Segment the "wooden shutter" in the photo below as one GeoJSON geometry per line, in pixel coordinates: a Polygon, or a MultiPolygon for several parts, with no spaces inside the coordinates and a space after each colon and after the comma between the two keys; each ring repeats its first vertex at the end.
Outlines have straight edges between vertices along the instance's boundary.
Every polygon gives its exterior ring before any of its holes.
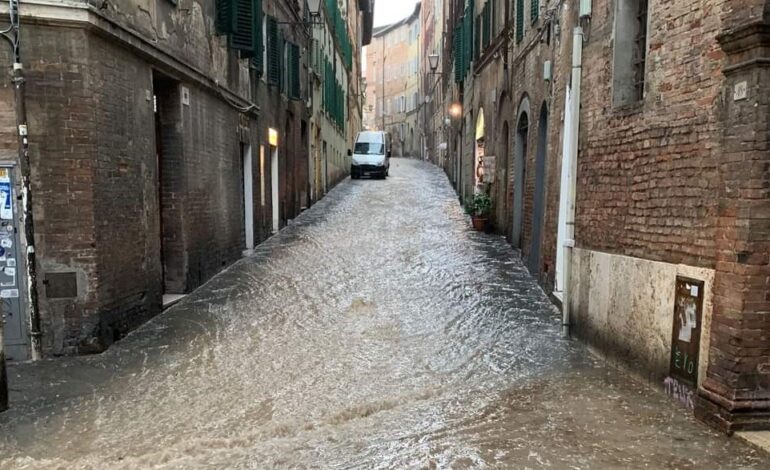
{"type": "Polygon", "coordinates": [[[454,74],[455,82],[459,83],[463,81],[464,75],[464,67],[465,61],[464,56],[463,29],[463,20],[461,19],[454,31],[453,45],[454,55],[454,74]]]}
{"type": "Polygon", "coordinates": [[[292,43],[288,43],[288,49],[287,51],[289,64],[287,65],[289,96],[292,99],[300,99],[300,50],[298,45],[292,43]]]}
{"type": "Polygon", "coordinates": [[[539,0],[531,0],[531,12],[530,10],[531,21],[533,22],[537,20],[539,15],[539,0]]]}
{"type": "Polygon", "coordinates": [[[233,49],[240,50],[243,56],[252,56],[254,52],[254,0],[232,0],[235,4],[235,29],[230,35],[230,44],[233,49]]]}
{"type": "Polygon", "coordinates": [[[491,34],[491,29],[490,2],[490,0],[484,5],[482,12],[482,18],[483,24],[482,28],[483,32],[482,45],[482,49],[484,49],[490,44],[491,34]]]}
{"type": "Polygon", "coordinates": [[[215,0],[215,19],[216,29],[219,34],[225,34],[232,33],[235,29],[235,7],[236,3],[235,0],[215,0]]]}
{"type": "Polygon", "coordinates": [[[517,43],[522,41],[524,36],[524,0],[516,0],[516,39],[517,43]]]}
{"type": "Polygon", "coordinates": [[[260,76],[264,71],[264,47],[265,47],[263,39],[263,20],[264,16],[262,8],[262,0],[253,0],[254,6],[254,20],[253,24],[254,46],[254,52],[252,60],[252,68],[256,69],[260,76]]]}
{"type": "Polygon", "coordinates": [[[268,68],[267,75],[268,83],[275,85],[279,85],[280,75],[280,57],[278,27],[275,17],[267,16],[267,52],[268,68]]]}
{"type": "Polygon", "coordinates": [[[463,55],[465,63],[463,69],[463,76],[465,76],[470,67],[470,65],[473,59],[473,17],[472,13],[473,7],[473,1],[471,0],[469,7],[466,7],[466,11],[464,15],[464,29],[463,33],[464,49],[464,53],[463,55]]]}

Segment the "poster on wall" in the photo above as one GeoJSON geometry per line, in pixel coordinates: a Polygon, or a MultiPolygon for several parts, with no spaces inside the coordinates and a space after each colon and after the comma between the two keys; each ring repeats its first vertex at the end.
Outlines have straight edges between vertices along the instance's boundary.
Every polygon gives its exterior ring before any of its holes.
{"type": "Polygon", "coordinates": [[[0,168],[0,219],[9,220],[13,218],[11,184],[9,176],[9,172],[7,168],[0,168]]]}
{"type": "Polygon", "coordinates": [[[681,277],[677,277],[676,284],[670,365],[670,375],[675,378],[693,387],[697,385],[700,342],[700,336],[702,325],[703,296],[704,282],[698,280],[681,277]]]}

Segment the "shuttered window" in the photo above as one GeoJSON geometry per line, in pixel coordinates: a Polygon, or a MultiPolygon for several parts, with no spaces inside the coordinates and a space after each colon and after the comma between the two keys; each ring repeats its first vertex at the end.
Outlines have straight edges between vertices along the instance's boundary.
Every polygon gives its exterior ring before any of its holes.
{"type": "Polygon", "coordinates": [[[263,73],[264,61],[263,57],[264,53],[263,34],[263,19],[264,17],[262,7],[262,0],[253,0],[254,4],[254,26],[253,30],[254,38],[254,52],[252,60],[252,68],[256,69],[261,74],[263,73]]]}
{"type": "Polygon", "coordinates": [[[300,49],[296,44],[288,43],[287,53],[288,59],[287,69],[288,79],[288,95],[290,99],[300,99],[300,49]]]}
{"type": "Polygon", "coordinates": [[[235,29],[231,32],[229,37],[231,48],[237,50],[241,51],[242,56],[249,57],[253,55],[254,51],[255,29],[254,0],[231,0],[235,5],[235,29]]]}
{"type": "Polygon", "coordinates": [[[269,84],[278,85],[280,80],[281,52],[279,41],[279,34],[277,21],[274,17],[268,16],[266,24],[267,28],[267,79],[269,84]]]}
{"type": "Polygon", "coordinates": [[[465,61],[464,70],[464,76],[470,68],[473,57],[474,32],[473,27],[474,19],[473,21],[474,2],[473,0],[469,0],[469,4],[466,6],[466,10],[464,16],[464,27],[463,38],[465,45],[464,57],[465,61]]]}
{"type": "Polygon", "coordinates": [[[539,15],[539,0],[531,0],[531,9],[530,13],[531,21],[533,22],[537,20],[539,15]]]}
{"type": "Polygon", "coordinates": [[[490,8],[491,0],[484,5],[482,12],[482,23],[483,21],[482,29],[483,33],[482,42],[482,48],[484,49],[489,46],[491,37],[491,23],[490,8]]]}
{"type": "Polygon", "coordinates": [[[216,7],[215,17],[216,29],[219,34],[228,34],[236,30],[235,21],[236,16],[235,11],[236,3],[232,0],[215,0],[215,9],[216,7]]]}
{"type": "Polygon", "coordinates": [[[524,0],[516,0],[516,39],[517,43],[522,42],[524,35],[524,0]]]}
{"type": "Polygon", "coordinates": [[[464,29],[462,20],[455,28],[453,41],[454,57],[454,74],[455,82],[459,83],[463,81],[464,75],[464,69],[465,63],[464,52],[463,35],[464,29]]]}

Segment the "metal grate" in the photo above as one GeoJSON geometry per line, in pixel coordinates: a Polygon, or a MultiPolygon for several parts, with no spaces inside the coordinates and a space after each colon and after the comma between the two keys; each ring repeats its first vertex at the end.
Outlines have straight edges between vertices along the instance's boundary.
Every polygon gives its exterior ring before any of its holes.
{"type": "Polygon", "coordinates": [[[637,32],[634,43],[633,59],[634,75],[634,91],[636,100],[643,100],[644,94],[647,42],[647,28],[648,6],[648,0],[638,0],[638,5],[636,21],[637,21],[637,32]]]}

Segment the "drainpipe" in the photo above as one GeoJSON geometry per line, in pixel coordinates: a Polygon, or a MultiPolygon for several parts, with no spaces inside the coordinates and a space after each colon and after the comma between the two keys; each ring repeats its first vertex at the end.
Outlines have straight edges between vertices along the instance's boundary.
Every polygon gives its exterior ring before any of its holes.
{"type": "Polygon", "coordinates": [[[562,333],[565,338],[570,336],[572,290],[571,285],[571,279],[572,257],[575,244],[575,207],[577,174],[578,138],[580,115],[583,29],[579,26],[574,29],[573,36],[573,47],[571,85],[571,93],[572,101],[570,125],[571,129],[568,158],[569,158],[569,174],[565,240],[563,248],[564,254],[564,294],[562,304],[562,333]]]}

